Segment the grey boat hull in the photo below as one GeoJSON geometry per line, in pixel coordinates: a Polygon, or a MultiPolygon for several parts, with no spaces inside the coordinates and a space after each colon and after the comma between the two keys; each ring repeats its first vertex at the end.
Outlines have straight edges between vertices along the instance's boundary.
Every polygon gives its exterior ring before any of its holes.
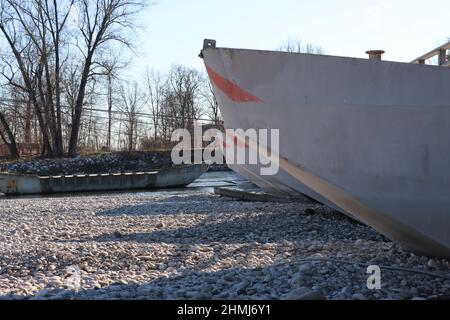
{"type": "Polygon", "coordinates": [[[450,70],[442,67],[328,56],[223,48],[206,48],[202,53],[227,128],[256,129],[268,128],[280,130],[280,171],[274,176],[260,176],[259,165],[231,164],[238,173],[266,190],[283,193],[302,193],[331,206],[369,225],[406,248],[420,254],[450,258],[450,155],[450,70]]]}
{"type": "Polygon", "coordinates": [[[77,175],[54,176],[21,175],[5,173],[0,173],[0,191],[6,195],[50,194],[55,193],[81,192],[144,189],[150,189],[180,187],[190,184],[207,170],[207,165],[191,165],[170,168],[152,172],[125,173],[109,174],[77,175]]]}

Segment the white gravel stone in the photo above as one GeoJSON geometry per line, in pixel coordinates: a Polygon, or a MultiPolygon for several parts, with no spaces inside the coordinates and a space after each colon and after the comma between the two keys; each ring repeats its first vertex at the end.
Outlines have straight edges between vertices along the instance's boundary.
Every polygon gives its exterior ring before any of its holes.
{"type": "Polygon", "coordinates": [[[188,191],[177,191],[73,195],[27,198],[0,198],[0,299],[173,299],[177,298],[202,299],[408,299],[415,297],[438,298],[450,292],[450,282],[433,276],[397,271],[384,270],[383,266],[395,266],[446,274],[450,273],[449,262],[412,255],[373,230],[319,204],[243,202],[216,196],[205,190],[193,189],[188,191]],[[368,290],[366,268],[374,263],[382,266],[382,290],[368,290]],[[304,259],[325,259],[316,261],[308,261],[304,259]],[[338,263],[336,258],[349,263],[338,263]]]}

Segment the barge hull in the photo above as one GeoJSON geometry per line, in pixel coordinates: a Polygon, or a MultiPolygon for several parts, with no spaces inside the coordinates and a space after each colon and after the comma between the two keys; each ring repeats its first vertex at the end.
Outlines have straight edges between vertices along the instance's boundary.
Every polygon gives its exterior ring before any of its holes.
{"type": "Polygon", "coordinates": [[[202,53],[227,129],[280,129],[280,171],[274,176],[261,176],[258,165],[237,164],[230,166],[241,175],[268,191],[283,193],[303,193],[365,223],[408,249],[420,254],[450,258],[450,168],[449,164],[450,127],[450,70],[444,67],[330,56],[210,47],[203,50],[202,53]]]}

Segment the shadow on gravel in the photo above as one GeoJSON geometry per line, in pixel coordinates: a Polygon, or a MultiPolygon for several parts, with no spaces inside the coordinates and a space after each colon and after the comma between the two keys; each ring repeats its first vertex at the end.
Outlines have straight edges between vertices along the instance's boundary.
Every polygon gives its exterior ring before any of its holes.
{"type": "MultiPolygon", "coordinates": [[[[257,216],[243,217],[232,217],[210,216],[197,225],[172,229],[163,229],[150,232],[126,234],[121,234],[119,238],[114,234],[106,234],[88,241],[109,242],[114,241],[148,243],[191,244],[210,244],[215,242],[227,244],[235,244],[248,242],[269,243],[284,241],[290,241],[294,242],[312,238],[322,241],[357,240],[388,241],[388,240],[367,226],[362,225],[354,226],[358,223],[351,220],[339,221],[339,228],[331,223],[323,223],[324,216],[317,214],[317,216],[308,216],[300,213],[296,215],[291,214],[287,216],[283,213],[262,213],[257,216]]],[[[341,218],[339,213],[327,214],[328,219],[341,218]]]]}
{"type": "MultiPolygon", "coordinates": [[[[367,279],[366,266],[333,264],[329,265],[322,262],[313,263],[300,261],[304,252],[294,252],[292,256],[288,259],[262,267],[243,267],[223,268],[217,271],[206,271],[199,265],[182,270],[179,274],[170,276],[162,276],[144,283],[125,282],[121,280],[102,287],[77,290],[69,288],[48,288],[40,291],[37,296],[27,298],[38,299],[79,299],[114,300],[118,299],[165,300],[185,299],[190,300],[213,300],[217,299],[234,300],[276,300],[280,299],[297,300],[315,300],[338,294],[340,299],[352,299],[355,293],[367,299],[386,299],[395,292],[397,299],[410,299],[414,296],[406,290],[401,296],[398,292],[385,287],[381,290],[368,290],[366,286],[367,279]],[[345,271],[348,275],[344,277],[341,271],[345,271]]],[[[418,277],[411,274],[401,274],[398,280],[407,278],[409,286],[420,288],[423,281],[432,280],[426,277],[418,277]]],[[[430,295],[427,289],[419,289],[415,295],[430,295]]],[[[248,257],[252,249],[247,245],[242,251],[248,257]]],[[[68,274],[66,278],[69,283],[74,283],[68,274]]],[[[438,297],[435,299],[445,299],[445,297],[438,297]]],[[[432,279],[435,282],[440,280],[432,279]]]]}
{"type": "MultiPolygon", "coordinates": [[[[141,284],[118,280],[100,288],[93,288],[76,290],[71,287],[61,288],[48,288],[43,290],[34,298],[41,299],[97,299],[101,300],[114,299],[143,299],[147,300],[160,299],[174,300],[179,299],[198,300],[219,299],[275,300],[280,299],[321,299],[325,293],[321,290],[327,282],[334,283],[340,279],[330,279],[328,275],[321,278],[311,277],[322,269],[323,263],[315,264],[300,262],[300,259],[304,258],[305,251],[293,251],[290,257],[276,261],[269,265],[256,267],[252,267],[251,260],[251,255],[254,249],[251,245],[244,245],[238,250],[220,254],[219,260],[213,258],[198,263],[182,270],[179,274],[170,276],[162,276],[141,284]],[[221,264],[229,258],[235,259],[239,256],[247,260],[246,267],[242,266],[227,268],[221,264]],[[305,273],[299,274],[300,265],[307,266],[305,273]],[[211,267],[216,267],[217,271],[204,270],[211,267]],[[319,285],[319,289],[311,290],[315,285],[319,285]]],[[[353,270],[353,277],[345,282],[345,286],[355,287],[366,283],[366,271],[363,267],[352,266],[353,270]]],[[[63,276],[66,283],[74,284],[70,274],[63,276]]],[[[188,250],[177,260],[189,257],[193,253],[188,250]]],[[[334,272],[341,266],[337,265],[328,267],[329,272],[334,272]]],[[[281,246],[277,249],[277,253],[283,253],[285,249],[281,246]]],[[[365,289],[364,293],[371,294],[365,289]]]]}
{"type": "MultiPolygon", "coordinates": [[[[122,216],[127,215],[140,216],[163,215],[192,214],[213,214],[228,213],[230,209],[226,204],[234,205],[237,201],[230,199],[225,199],[218,196],[210,195],[181,195],[168,197],[154,201],[149,201],[143,204],[135,205],[123,206],[98,212],[97,215],[102,216],[122,216]],[[214,205],[219,203],[222,205],[214,205]]],[[[233,213],[244,213],[248,212],[250,205],[254,206],[254,203],[244,203],[240,206],[233,206],[233,213]]]]}
{"type": "MultiPolygon", "coordinates": [[[[148,282],[140,284],[116,282],[101,288],[76,290],[59,288],[55,289],[50,288],[42,291],[31,299],[85,299],[108,300],[113,299],[168,300],[186,299],[191,300],[238,299],[255,300],[275,300],[288,297],[292,290],[292,285],[288,277],[297,271],[298,265],[287,266],[283,265],[273,265],[265,268],[233,268],[221,270],[214,272],[206,272],[194,269],[186,269],[181,274],[170,277],[160,277],[148,282]]],[[[361,271],[362,276],[365,272],[361,271]]]]}

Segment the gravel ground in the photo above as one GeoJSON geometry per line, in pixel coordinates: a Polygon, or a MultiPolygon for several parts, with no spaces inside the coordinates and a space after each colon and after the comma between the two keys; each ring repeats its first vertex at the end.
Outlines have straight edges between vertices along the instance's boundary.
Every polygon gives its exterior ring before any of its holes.
{"type": "Polygon", "coordinates": [[[450,270],[448,261],[416,256],[403,250],[373,230],[319,204],[243,202],[220,197],[200,189],[188,191],[177,191],[150,193],[98,194],[40,198],[0,198],[0,297],[4,299],[309,299],[429,299],[448,298],[450,291],[450,270]],[[381,266],[381,290],[368,290],[366,268],[374,263],[381,266]],[[425,274],[402,270],[389,270],[384,267],[405,268],[431,273],[425,274]]]}

